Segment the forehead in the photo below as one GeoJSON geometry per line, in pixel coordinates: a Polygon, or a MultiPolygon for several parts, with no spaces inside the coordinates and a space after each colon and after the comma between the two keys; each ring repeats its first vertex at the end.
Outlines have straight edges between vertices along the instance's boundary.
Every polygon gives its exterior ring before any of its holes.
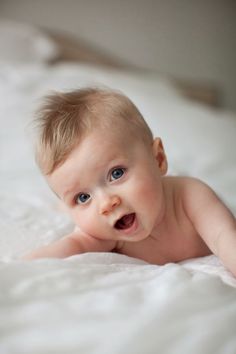
{"type": "Polygon", "coordinates": [[[68,190],[72,189],[75,184],[79,185],[82,178],[83,182],[86,178],[86,174],[95,174],[114,161],[121,159],[132,159],[133,152],[135,145],[135,141],[131,142],[127,135],[128,134],[117,134],[113,132],[102,131],[98,131],[90,133],[82,139],[82,141],[76,146],[62,165],[55,169],[47,179],[49,184],[56,193],[60,195],[62,191],[68,190]]]}
{"type": "Polygon", "coordinates": [[[134,140],[132,145],[131,142],[131,137],[125,132],[117,132],[110,127],[106,129],[99,129],[93,132],[89,133],[73,151],[69,157],[73,157],[73,153],[74,155],[80,154],[81,156],[85,155],[89,155],[90,161],[104,159],[104,160],[109,159],[118,155],[124,154],[128,153],[132,146],[134,146],[134,140]]]}

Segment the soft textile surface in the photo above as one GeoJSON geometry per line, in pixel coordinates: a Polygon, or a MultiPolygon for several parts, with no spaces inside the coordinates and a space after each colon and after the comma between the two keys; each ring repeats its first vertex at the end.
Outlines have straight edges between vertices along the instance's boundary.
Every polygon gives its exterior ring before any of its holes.
{"type": "MultiPolygon", "coordinates": [[[[2,290],[0,295],[1,307],[1,354],[44,354],[51,353],[64,354],[91,353],[102,354],[106,353],[123,354],[166,353],[181,354],[185,353],[198,354],[223,353],[234,354],[236,347],[235,329],[236,307],[236,299],[235,288],[226,285],[217,277],[207,275],[201,272],[190,272],[179,265],[169,264],[162,267],[147,265],[142,262],[124,256],[107,254],[85,254],[65,260],[54,260],[14,263],[0,266],[0,274],[2,290]]],[[[211,268],[221,267],[216,265],[211,268]]]]}
{"type": "Polygon", "coordinates": [[[162,136],[169,160],[170,173],[192,175],[203,179],[212,186],[236,214],[235,182],[236,178],[236,151],[235,147],[236,117],[231,113],[211,110],[205,107],[190,103],[181,98],[168,81],[159,77],[118,72],[84,66],[66,65],[47,67],[41,65],[19,66],[1,65],[0,70],[0,162],[1,189],[0,195],[0,353],[19,354],[36,353],[135,353],[232,353],[236,352],[235,328],[236,320],[236,280],[221,264],[215,256],[189,260],[180,264],[169,264],[164,267],[149,265],[141,261],[110,253],[78,255],[65,260],[39,260],[31,262],[20,261],[19,257],[29,250],[58,238],[70,231],[73,226],[67,216],[58,209],[58,202],[35,167],[30,139],[31,129],[29,123],[42,95],[53,89],[71,89],[98,83],[122,90],[138,105],[156,135],[162,136]]]}

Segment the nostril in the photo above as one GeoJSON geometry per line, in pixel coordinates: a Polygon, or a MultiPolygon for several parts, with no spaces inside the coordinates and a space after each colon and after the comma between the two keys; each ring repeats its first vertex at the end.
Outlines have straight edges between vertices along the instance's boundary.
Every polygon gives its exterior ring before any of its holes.
{"type": "Polygon", "coordinates": [[[114,208],[114,207],[118,205],[118,202],[116,201],[114,201],[111,206],[114,208]]]}
{"type": "Polygon", "coordinates": [[[114,206],[110,203],[106,202],[108,203],[102,203],[100,210],[100,213],[104,215],[108,215],[109,213],[115,206],[114,206]]]}
{"type": "Polygon", "coordinates": [[[112,206],[114,207],[120,205],[120,198],[118,196],[114,196],[112,202],[113,202],[112,206]]]}
{"type": "Polygon", "coordinates": [[[113,196],[107,199],[107,200],[103,202],[100,211],[101,209],[101,214],[106,215],[107,215],[115,208],[120,205],[120,198],[117,196],[113,196]]]}
{"type": "Polygon", "coordinates": [[[109,214],[109,211],[105,210],[103,210],[102,209],[101,214],[106,216],[107,215],[109,214]]]}

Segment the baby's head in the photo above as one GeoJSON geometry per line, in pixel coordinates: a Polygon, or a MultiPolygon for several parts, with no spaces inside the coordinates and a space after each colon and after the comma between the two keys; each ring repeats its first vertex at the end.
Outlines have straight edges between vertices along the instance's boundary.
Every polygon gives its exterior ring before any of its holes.
{"type": "Polygon", "coordinates": [[[67,92],[56,92],[45,97],[45,101],[38,113],[36,120],[38,131],[38,140],[36,148],[36,160],[42,172],[45,176],[50,174],[65,161],[70,154],[88,134],[98,128],[104,135],[104,139],[107,134],[124,135],[131,141],[132,138],[138,139],[151,148],[153,140],[153,134],[137,108],[128,97],[117,91],[97,88],[85,88],[67,92]]]}
{"type": "Polygon", "coordinates": [[[86,233],[102,239],[126,240],[131,238],[136,241],[146,238],[150,233],[158,219],[162,217],[165,206],[162,182],[162,176],[166,174],[167,164],[163,147],[160,138],[154,139],[150,130],[139,111],[131,101],[119,92],[102,89],[89,88],[65,93],[56,93],[48,97],[38,116],[39,129],[39,139],[37,151],[37,161],[51,188],[66,206],[69,213],[77,226],[86,233]]]}

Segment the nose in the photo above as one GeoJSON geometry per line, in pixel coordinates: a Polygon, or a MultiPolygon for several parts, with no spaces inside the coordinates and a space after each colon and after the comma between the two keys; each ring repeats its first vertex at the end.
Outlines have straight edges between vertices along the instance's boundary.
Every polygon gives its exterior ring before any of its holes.
{"type": "Polygon", "coordinates": [[[118,206],[120,205],[121,201],[119,197],[120,196],[114,195],[110,196],[106,196],[104,200],[104,197],[102,201],[100,204],[100,214],[104,215],[108,215],[111,212],[118,206]]]}

